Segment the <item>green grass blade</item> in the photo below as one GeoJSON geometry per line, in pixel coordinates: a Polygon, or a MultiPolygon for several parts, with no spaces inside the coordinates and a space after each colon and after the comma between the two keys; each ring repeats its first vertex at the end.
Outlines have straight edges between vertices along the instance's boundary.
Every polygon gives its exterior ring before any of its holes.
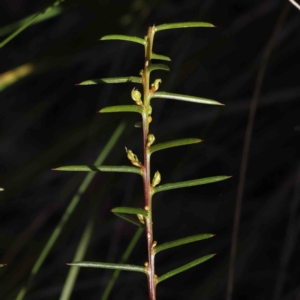
{"type": "Polygon", "coordinates": [[[202,263],[210,259],[216,255],[217,254],[210,254],[195,260],[183,266],[166,273],[161,276],[158,277],[158,282],[156,283],[159,283],[173,276],[185,271],[202,263]]]}
{"type": "Polygon", "coordinates": [[[151,55],[151,59],[154,59],[168,61],[172,61],[170,60],[172,59],[167,56],[157,54],[153,53],[151,55]]]}
{"type": "Polygon", "coordinates": [[[106,40],[117,40],[128,41],[138,43],[144,45],[146,44],[145,40],[141,38],[132,36],[122,35],[108,35],[104,36],[100,39],[101,41],[106,40]]]}
{"type": "Polygon", "coordinates": [[[131,214],[135,214],[135,215],[139,214],[146,217],[148,216],[148,212],[145,210],[140,208],[126,207],[117,207],[110,210],[114,213],[120,213],[131,214]]]}
{"type": "Polygon", "coordinates": [[[123,83],[131,82],[136,83],[142,83],[141,78],[142,77],[130,76],[128,77],[122,77],[104,78],[87,80],[77,84],[75,85],[90,85],[99,84],[103,84],[108,83],[106,84],[123,83]]]}
{"type": "MultiPolygon", "coordinates": [[[[89,220],[87,225],[83,233],[76,252],[74,257],[74,261],[79,261],[83,259],[87,250],[89,244],[91,239],[91,235],[93,230],[94,225],[97,215],[97,209],[95,209],[93,215],[89,220]]],[[[70,269],[61,294],[59,300],[69,300],[77,278],[80,269],[79,268],[71,267],[70,269]]]]}
{"type": "Polygon", "coordinates": [[[134,112],[142,114],[143,112],[143,108],[141,106],[135,105],[121,105],[117,106],[114,106],[106,107],[100,110],[99,112],[102,113],[106,113],[123,112],[134,112]]]}
{"type": "Polygon", "coordinates": [[[4,191],[4,188],[0,188],[0,191],[4,191]]]}
{"type": "Polygon", "coordinates": [[[169,66],[168,66],[164,64],[151,64],[149,67],[149,72],[151,72],[155,70],[157,70],[170,71],[170,70],[169,66]]]}
{"type": "Polygon", "coordinates": [[[225,105],[221,103],[214,100],[203,98],[193,96],[178,94],[163,92],[154,92],[151,98],[160,98],[176,100],[184,101],[188,102],[192,102],[200,104],[215,105],[225,105]]]}
{"type": "Polygon", "coordinates": [[[29,18],[16,30],[11,34],[3,41],[0,44],[0,48],[2,48],[4,46],[19,34],[28,27],[32,24],[38,20],[38,18],[44,14],[48,14],[50,11],[50,10],[59,5],[64,1],[62,0],[56,0],[53,4],[48,7],[43,11],[37,13],[33,15],[29,18]]]}
{"type": "MultiPolygon", "coordinates": [[[[120,261],[120,263],[125,263],[128,259],[133,250],[137,243],[143,232],[144,231],[142,227],[138,228],[131,240],[120,261]]],[[[109,282],[106,286],[106,288],[102,297],[101,300],[107,300],[112,289],[121,271],[119,270],[115,270],[109,282]]]]}
{"type": "MultiPolygon", "coordinates": [[[[86,190],[96,174],[96,173],[89,172],[79,187],[77,191],[60,220],[58,224],[54,230],[33,267],[30,273],[29,278],[27,282],[20,291],[17,296],[16,300],[22,300],[24,297],[32,282],[32,281],[42,265],[60,234],[66,223],[69,219],[77,205],[82,195],[86,190]]],[[[117,128],[105,146],[96,160],[94,164],[101,164],[105,160],[109,153],[116,143],[125,128],[125,123],[121,123],[117,128]]]]}
{"type": "Polygon", "coordinates": [[[0,267],[4,267],[8,264],[0,264],[0,267]]]}
{"type": "Polygon", "coordinates": [[[139,227],[144,228],[144,226],[139,220],[137,216],[134,216],[126,214],[118,213],[114,213],[116,216],[121,218],[139,227]]]}
{"type": "Polygon", "coordinates": [[[215,177],[210,177],[192,180],[180,182],[173,183],[167,184],[162,185],[154,188],[154,193],[156,193],[169,190],[181,188],[195,186],[207,184],[216,182],[228,179],[232,177],[233,176],[213,176],[215,177]]]}
{"type": "MultiPolygon", "coordinates": [[[[3,36],[5,36],[9,34],[14,31],[18,30],[19,28],[25,24],[26,24],[37,14],[33,14],[20,20],[16,22],[0,28],[0,37],[3,36]]],[[[62,13],[63,11],[62,9],[58,7],[54,7],[46,13],[42,14],[36,21],[35,24],[47,20],[56,16],[62,13]]]]}
{"type": "Polygon", "coordinates": [[[116,172],[135,173],[141,175],[142,175],[141,169],[137,167],[129,166],[109,166],[101,165],[103,166],[87,165],[75,165],[71,166],[64,166],[57,168],[51,170],[60,171],[82,171],[95,172],[99,171],[106,172],[116,172]]]}
{"type": "Polygon", "coordinates": [[[164,243],[154,248],[154,253],[156,254],[161,251],[175,247],[190,243],[194,242],[199,241],[210,238],[216,236],[212,234],[201,234],[197,235],[191,236],[173,241],[164,243]]]}
{"type": "Polygon", "coordinates": [[[187,145],[192,144],[194,144],[202,142],[202,140],[197,138],[185,138],[187,139],[182,139],[170,141],[168,142],[160,143],[150,147],[149,152],[151,154],[157,151],[165,149],[174,147],[187,145]]]}
{"type": "Polygon", "coordinates": [[[75,263],[70,263],[66,265],[81,267],[96,268],[112,269],[130,271],[141,272],[146,274],[146,270],[145,267],[140,266],[136,265],[124,264],[108,263],[100,262],[73,262],[75,263]]]}
{"type": "Polygon", "coordinates": [[[155,27],[155,32],[172,29],[188,28],[199,27],[215,27],[213,24],[204,22],[182,22],[178,23],[174,23],[166,24],[159,25],[155,27]]]}

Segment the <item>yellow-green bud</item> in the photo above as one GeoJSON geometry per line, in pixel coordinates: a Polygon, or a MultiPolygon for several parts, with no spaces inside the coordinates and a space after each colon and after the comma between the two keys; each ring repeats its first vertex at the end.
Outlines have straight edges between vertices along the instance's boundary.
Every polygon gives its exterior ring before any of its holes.
{"type": "Polygon", "coordinates": [[[147,138],[147,147],[149,147],[153,144],[155,140],[155,136],[153,134],[149,134],[147,138]]]}
{"type": "Polygon", "coordinates": [[[131,93],[131,96],[134,101],[135,101],[137,105],[141,105],[144,103],[141,100],[141,93],[136,89],[134,87],[131,93]]]}
{"type": "Polygon", "coordinates": [[[153,187],[157,186],[160,182],[161,180],[161,176],[159,172],[157,171],[154,175],[152,182],[152,187],[153,187]]]}
{"type": "Polygon", "coordinates": [[[162,81],[161,79],[156,79],[152,85],[151,84],[152,89],[150,89],[154,92],[158,90],[159,86],[160,83],[161,85],[162,81]]]}
{"type": "Polygon", "coordinates": [[[130,150],[129,150],[125,147],[127,155],[127,157],[133,165],[140,167],[140,163],[136,155],[130,150]]]}
{"type": "Polygon", "coordinates": [[[144,220],[144,216],[140,214],[137,214],[137,216],[140,222],[143,224],[145,223],[144,220]]]}

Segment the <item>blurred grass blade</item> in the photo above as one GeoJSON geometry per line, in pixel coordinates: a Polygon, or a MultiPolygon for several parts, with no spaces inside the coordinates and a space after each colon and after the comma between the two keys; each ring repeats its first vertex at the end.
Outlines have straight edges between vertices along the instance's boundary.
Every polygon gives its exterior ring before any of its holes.
{"type": "Polygon", "coordinates": [[[199,27],[215,27],[213,24],[204,22],[182,22],[178,23],[174,23],[166,24],[159,25],[155,27],[155,32],[172,29],[188,28],[199,27]]]}
{"type": "Polygon", "coordinates": [[[157,70],[170,71],[170,70],[169,66],[168,66],[164,64],[151,64],[148,69],[149,69],[149,72],[153,72],[151,71],[157,70]]]}
{"type": "Polygon", "coordinates": [[[0,267],[5,267],[7,265],[5,264],[0,264],[0,267]]]}
{"type": "Polygon", "coordinates": [[[112,269],[130,271],[141,272],[146,274],[146,270],[145,267],[140,266],[136,265],[124,264],[108,263],[102,262],[73,262],[75,263],[70,263],[66,265],[81,267],[96,268],[112,269]]]}
{"type": "Polygon", "coordinates": [[[142,83],[141,78],[142,77],[130,76],[128,77],[122,77],[104,78],[87,80],[77,84],[75,85],[90,85],[99,84],[103,84],[108,83],[106,84],[123,83],[131,82],[136,83],[142,83]]]}
{"type": "MultiPolygon", "coordinates": [[[[98,210],[94,208],[93,215],[89,219],[80,241],[76,252],[74,257],[74,261],[79,261],[83,259],[87,250],[89,244],[91,239],[91,236],[96,218],[98,214],[98,210]]],[[[69,300],[77,278],[80,269],[71,267],[70,269],[66,280],[60,297],[59,300],[69,300]]]]}
{"type": "Polygon", "coordinates": [[[210,177],[192,180],[180,182],[173,183],[161,185],[157,187],[154,188],[154,193],[162,192],[163,191],[181,188],[195,186],[207,184],[216,182],[228,179],[232,177],[233,176],[213,176],[215,177],[210,177]]]}
{"type": "Polygon", "coordinates": [[[148,216],[148,212],[144,209],[139,208],[127,207],[117,207],[110,210],[114,213],[120,213],[131,214],[135,214],[135,215],[139,214],[146,217],[148,216]]]}
{"type": "Polygon", "coordinates": [[[143,108],[141,106],[135,105],[121,105],[117,106],[114,106],[106,107],[100,110],[99,112],[102,113],[106,113],[123,112],[134,112],[142,114],[143,112],[143,108]]]}
{"type": "Polygon", "coordinates": [[[186,145],[199,143],[203,141],[202,140],[197,138],[185,138],[187,139],[182,139],[170,141],[168,142],[160,143],[150,147],[149,151],[151,154],[157,151],[169,148],[186,145]]]}
{"type": "MultiPolygon", "coordinates": [[[[16,30],[25,24],[26,24],[37,14],[34,14],[16,22],[0,28],[0,37],[5,36],[16,30]]],[[[36,21],[35,24],[47,20],[56,16],[62,13],[63,10],[61,8],[57,7],[54,7],[46,13],[42,14],[36,21]]]]}
{"type": "Polygon", "coordinates": [[[153,53],[151,55],[151,59],[163,60],[167,61],[171,61],[171,58],[170,58],[166,56],[153,53]]]}
{"type": "Polygon", "coordinates": [[[4,188],[0,188],[0,191],[4,191],[4,188]]]}
{"type": "Polygon", "coordinates": [[[106,172],[116,172],[135,173],[141,175],[142,175],[141,169],[137,167],[129,166],[108,166],[102,165],[104,166],[88,165],[75,165],[71,166],[64,166],[57,168],[51,170],[60,171],[84,171],[95,172],[99,171],[106,172]]]}
{"type": "Polygon", "coordinates": [[[154,92],[151,98],[160,98],[176,100],[184,101],[188,102],[192,102],[201,104],[216,105],[225,105],[221,103],[214,100],[203,98],[193,96],[178,94],[163,92],[154,92]]]}
{"type": "MultiPolygon", "coordinates": [[[[47,14],[49,19],[49,17],[50,11],[54,8],[60,5],[64,0],[56,0],[53,4],[48,7],[43,11],[37,13],[26,19],[25,22],[19,21],[21,22],[16,30],[11,34],[3,41],[0,44],[0,49],[24,30],[35,22],[44,14],[44,19],[47,19],[47,14]]],[[[56,16],[58,14],[57,12],[56,16]]]]}
{"type": "Polygon", "coordinates": [[[142,223],[141,223],[140,219],[139,219],[137,214],[133,215],[127,213],[123,213],[113,212],[116,216],[121,218],[139,227],[140,227],[144,228],[144,224],[142,223]]]}
{"type": "MultiPolygon", "coordinates": [[[[143,232],[144,231],[142,227],[138,228],[131,240],[120,261],[120,263],[125,263],[128,259],[133,250],[137,243],[143,232]]],[[[101,300],[107,300],[112,289],[120,273],[120,270],[115,270],[112,276],[112,277],[106,286],[106,288],[102,297],[101,300]]]]}
{"type": "Polygon", "coordinates": [[[120,40],[133,42],[138,43],[144,45],[146,44],[145,40],[141,38],[132,36],[122,35],[105,35],[107,36],[103,36],[100,40],[120,40]]]}
{"type": "Polygon", "coordinates": [[[210,254],[195,260],[183,266],[166,273],[163,275],[158,277],[158,282],[156,283],[159,283],[173,276],[185,271],[202,263],[210,259],[216,255],[217,254],[210,254]]]}
{"type": "MultiPolygon", "coordinates": [[[[64,226],[69,219],[77,205],[82,195],[86,190],[96,174],[96,173],[89,172],[79,187],[77,191],[60,220],[58,224],[54,230],[33,267],[30,273],[29,278],[27,282],[20,291],[17,296],[16,300],[22,300],[30,286],[32,281],[39,270],[41,266],[47,257],[54,244],[58,238],[64,226]]],[[[116,143],[125,128],[125,123],[121,123],[117,128],[105,146],[96,160],[94,164],[101,164],[106,158],[116,143]]]]}
{"type": "Polygon", "coordinates": [[[201,234],[197,235],[191,236],[173,241],[164,243],[154,248],[154,253],[156,254],[161,251],[175,247],[190,243],[194,242],[199,241],[213,237],[215,236],[212,234],[201,234]]]}
{"type": "Polygon", "coordinates": [[[32,73],[35,69],[36,68],[34,64],[32,63],[27,63],[16,68],[8,71],[4,73],[0,74],[0,92],[4,90],[10,86],[17,82],[21,79],[27,76],[32,73]]]}

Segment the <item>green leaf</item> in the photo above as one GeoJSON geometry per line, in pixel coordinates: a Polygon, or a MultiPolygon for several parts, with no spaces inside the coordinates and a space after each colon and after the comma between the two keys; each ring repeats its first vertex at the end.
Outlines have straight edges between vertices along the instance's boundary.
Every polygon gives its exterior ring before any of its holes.
{"type": "Polygon", "coordinates": [[[154,188],[154,193],[162,192],[163,191],[181,188],[194,186],[207,184],[216,182],[220,181],[225,180],[232,177],[233,176],[213,176],[215,177],[210,177],[193,180],[186,181],[173,183],[166,184],[158,186],[159,187],[154,188]]]}
{"type": "Polygon", "coordinates": [[[170,69],[167,65],[163,64],[151,64],[149,67],[149,72],[153,72],[151,71],[157,70],[170,71],[170,69]]]}
{"type": "Polygon", "coordinates": [[[120,83],[124,83],[131,82],[138,83],[142,83],[141,78],[142,77],[130,76],[128,77],[122,77],[104,78],[87,80],[77,84],[75,85],[87,85],[102,84],[109,83],[107,84],[120,83]]]}
{"type": "MultiPolygon", "coordinates": [[[[141,227],[137,229],[136,232],[132,238],[120,261],[120,263],[123,263],[127,261],[129,257],[136,245],[142,234],[144,230],[141,227]]],[[[120,270],[115,270],[112,276],[112,277],[106,285],[106,287],[102,297],[101,300],[107,300],[114,285],[120,273],[120,270]]]]}
{"type": "Polygon", "coordinates": [[[151,59],[163,60],[167,61],[171,61],[171,58],[170,58],[166,56],[153,53],[151,55],[151,59]]]}
{"type": "Polygon", "coordinates": [[[0,188],[0,191],[4,191],[4,188],[0,188]]]}
{"type": "Polygon", "coordinates": [[[8,264],[0,264],[0,267],[4,267],[8,264]]]}
{"type": "Polygon", "coordinates": [[[150,147],[149,151],[150,153],[151,154],[157,151],[169,148],[186,145],[199,143],[203,141],[202,140],[197,138],[185,138],[187,139],[182,139],[170,141],[168,142],[160,143],[150,147]]]}
{"type": "Polygon", "coordinates": [[[103,36],[100,40],[120,40],[133,42],[138,43],[144,45],[146,44],[145,40],[141,38],[133,36],[121,35],[105,35],[107,36],[103,36]]]}
{"type": "Polygon", "coordinates": [[[155,32],[172,29],[186,28],[199,27],[215,27],[214,25],[209,23],[203,22],[181,22],[179,23],[175,23],[165,24],[159,25],[155,27],[155,32]]]}
{"type": "Polygon", "coordinates": [[[176,100],[191,102],[202,104],[215,105],[225,105],[221,103],[214,100],[203,98],[193,96],[178,94],[163,92],[154,92],[151,98],[160,98],[176,100]]]}
{"type": "Polygon", "coordinates": [[[135,214],[135,215],[139,214],[146,217],[148,216],[148,212],[144,209],[139,208],[127,207],[117,207],[110,210],[114,213],[118,213],[135,214]]]}
{"type": "Polygon", "coordinates": [[[154,248],[154,253],[156,254],[161,251],[171,248],[176,247],[181,245],[190,243],[214,237],[214,235],[212,234],[201,234],[197,235],[191,236],[173,241],[164,243],[154,248]]]}
{"type": "Polygon", "coordinates": [[[103,166],[87,165],[75,165],[71,166],[64,166],[57,168],[51,170],[60,171],[93,171],[112,172],[116,172],[135,173],[141,175],[142,175],[141,169],[137,167],[129,166],[107,166],[101,165],[103,166]]]}
{"type": "Polygon", "coordinates": [[[139,227],[144,228],[144,224],[141,223],[136,215],[134,216],[126,214],[120,213],[113,213],[117,216],[135,225],[139,227]]]}
{"type": "Polygon", "coordinates": [[[173,276],[185,271],[202,263],[208,260],[216,255],[217,254],[210,254],[195,260],[183,266],[166,273],[158,277],[158,279],[157,283],[159,283],[173,276]]]}
{"type": "Polygon", "coordinates": [[[101,113],[106,113],[123,112],[136,112],[142,114],[143,112],[143,108],[141,106],[135,105],[122,105],[118,106],[114,106],[106,107],[104,108],[99,111],[101,113]]]}
{"type": "Polygon", "coordinates": [[[66,265],[81,267],[97,268],[112,269],[122,270],[129,271],[141,272],[146,274],[146,270],[145,267],[140,266],[136,265],[124,264],[108,263],[100,262],[86,262],[82,261],[84,262],[79,262],[69,263],[66,265]]]}

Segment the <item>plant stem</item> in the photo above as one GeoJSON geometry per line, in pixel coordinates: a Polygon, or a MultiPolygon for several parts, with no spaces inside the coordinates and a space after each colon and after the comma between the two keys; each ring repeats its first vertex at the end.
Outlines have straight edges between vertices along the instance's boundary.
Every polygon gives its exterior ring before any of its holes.
{"type": "Polygon", "coordinates": [[[150,102],[151,95],[152,91],[149,90],[150,82],[150,74],[149,67],[151,58],[153,41],[154,36],[154,32],[155,27],[149,27],[148,34],[145,38],[146,42],[145,53],[145,63],[143,72],[142,76],[144,105],[145,109],[143,115],[143,137],[144,163],[143,168],[144,188],[145,208],[148,212],[148,217],[145,218],[146,224],[147,249],[148,251],[148,262],[146,263],[149,295],[150,300],[156,300],[156,289],[157,279],[155,273],[155,267],[153,247],[153,235],[152,212],[152,199],[153,189],[150,182],[150,154],[148,151],[147,140],[149,132],[149,124],[151,121],[151,117],[149,116],[150,102]]]}

